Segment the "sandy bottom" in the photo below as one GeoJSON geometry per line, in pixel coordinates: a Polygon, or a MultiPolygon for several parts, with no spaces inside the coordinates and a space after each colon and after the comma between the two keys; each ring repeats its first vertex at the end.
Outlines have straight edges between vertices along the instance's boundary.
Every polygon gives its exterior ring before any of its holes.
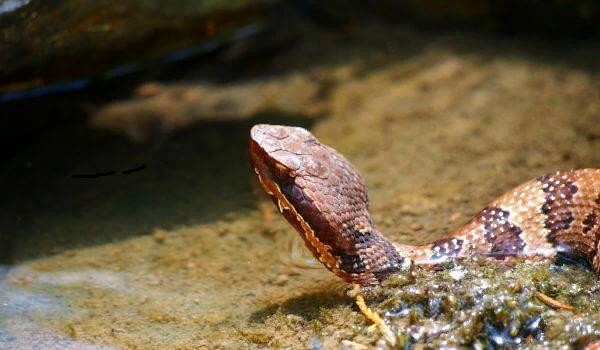
{"type": "Polygon", "coordinates": [[[298,237],[264,197],[250,169],[246,151],[247,134],[252,125],[264,122],[308,127],[321,141],[338,149],[360,169],[370,190],[371,210],[379,230],[400,243],[422,243],[451,232],[492,199],[527,179],[562,168],[600,167],[599,81],[596,75],[600,52],[583,46],[570,50],[549,50],[547,42],[445,34],[419,34],[406,29],[370,26],[354,31],[350,39],[329,33],[306,42],[268,62],[273,73],[260,83],[277,85],[293,76],[319,87],[319,94],[306,97],[305,91],[296,91],[308,102],[279,110],[284,99],[295,100],[293,88],[268,112],[256,113],[243,120],[203,122],[176,131],[159,147],[131,144],[124,137],[101,134],[84,126],[51,130],[15,158],[2,175],[13,221],[9,226],[17,237],[11,250],[17,264],[0,269],[0,347],[7,349],[267,349],[311,349],[368,348],[376,343],[361,335],[374,332],[346,294],[347,286],[311,259],[298,237]],[[112,172],[114,175],[78,179],[71,176],[112,172]],[[319,103],[320,113],[315,113],[310,104],[319,103]]]}

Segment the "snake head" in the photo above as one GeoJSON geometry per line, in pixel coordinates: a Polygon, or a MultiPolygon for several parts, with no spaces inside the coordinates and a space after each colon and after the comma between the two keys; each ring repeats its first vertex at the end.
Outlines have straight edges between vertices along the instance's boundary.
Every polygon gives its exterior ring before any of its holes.
{"type": "Polygon", "coordinates": [[[303,128],[262,124],[254,126],[250,132],[249,145],[249,154],[252,165],[263,187],[286,219],[299,233],[314,256],[330,270],[348,282],[365,285],[377,283],[386,278],[391,273],[397,271],[406,260],[398,254],[393,245],[375,230],[367,209],[367,193],[363,179],[356,168],[342,155],[332,148],[321,143],[308,131],[303,128]]]}

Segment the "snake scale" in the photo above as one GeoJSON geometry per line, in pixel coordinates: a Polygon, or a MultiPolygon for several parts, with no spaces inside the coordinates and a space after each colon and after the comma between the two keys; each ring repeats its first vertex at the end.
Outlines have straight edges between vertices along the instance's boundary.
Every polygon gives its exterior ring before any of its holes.
{"type": "Polygon", "coordinates": [[[518,258],[527,260],[554,259],[561,254],[573,259],[582,259],[589,262],[596,275],[600,275],[600,169],[584,169],[551,173],[526,182],[507,192],[490,203],[454,233],[428,244],[418,245],[403,245],[392,242],[376,229],[368,211],[368,196],[364,181],[356,168],[342,155],[334,149],[321,143],[306,128],[259,124],[250,129],[249,154],[252,165],[265,191],[269,194],[281,213],[300,234],[313,255],[331,271],[347,282],[367,286],[379,284],[391,275],[404,270],[411,265],[436,265],[450,259],[458,259],[476,255],[495,260],[518,258]]]}

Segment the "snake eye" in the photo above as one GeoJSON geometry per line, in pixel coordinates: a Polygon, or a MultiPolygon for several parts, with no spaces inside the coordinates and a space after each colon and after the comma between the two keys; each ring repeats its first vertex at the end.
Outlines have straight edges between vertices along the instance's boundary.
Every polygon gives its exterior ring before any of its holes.
{"type": "Polygon", "coordinates": [[[274,171],[273,172],[278,179],[282,181],[287,179],[291,177],[293,177],[293,175],[289,168],[278,162],[276,162],[274,167],[274,171]]]}

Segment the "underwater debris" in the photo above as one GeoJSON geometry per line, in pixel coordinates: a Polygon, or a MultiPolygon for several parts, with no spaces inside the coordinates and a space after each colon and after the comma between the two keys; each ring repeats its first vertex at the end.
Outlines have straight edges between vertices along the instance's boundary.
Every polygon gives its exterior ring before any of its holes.
{"type": "Polygon", "coordinates": [[[267,13],[274,3],[270,1],[252,0],[244,3],[208,6],[203,2],[171,2],[160,5],[138,0],[93,2],[61,1],[48,2],[10,1],[0,1],[0,12],[3,22],[3,44],[0,48],[0,103],[67,93],[80,90],[100,82],[110,81],[134,74],[212,53],[221,48],[235,46],[268,30],[270,23],[267,13]]]}
{"type": "Polygon", "coordinates": [[[135,96],[130,100],[112,103],[99,109],[90,117],[90,127],[125,135],[134,143],[143,143],[157,136],[165,136],[178,129],[184,128],[203,120],[215,121],[245,119],[262,112],[273,112],[281,114],[316,116],[324,111],[324,105],[321,101],[322,84],[300,75],[292,75],[281,80],[252,82],[248,83],[222,86],[200,85],[162,85],[158,83],[148,83],[140,86],[134,91],[135,96]]]}
{"type": "MultiPolygon", "coordinates": [[[[513,269],[501,266],[491,266],[474,262],[457,265],[449,269],[433,272],[418,269],[414,273],[414,279],[401,286],[387,284],[372,291],[370,307],[383,316],[384,320],[398,336],[406,336],[412,345],[421,344],[427,349],[454,347],[459,348],[466,346],[477,349],[522,349],[540,346],[544,348],[557,348],[566,344],[578,346],[598,340],[593,335],[600,334],[597,310],[598,296],[594,294],[595,280],[589,271],[573,266],[556,266],[549,263],[522,264],[513,269]],[[568,310],[557,310],[546,305],[539,297],[540,293],[550,295],[557,300],[573,305],[579,316],[568,310]],[[464,272],[459,280],[454,277],[457,269],[464,272]],[[568,285],[575,284],[578,288],[562,288],[569,279],[568,285]]],[[[384,350],[394,348],[389,345],[379,347],[384,350]]]]}

